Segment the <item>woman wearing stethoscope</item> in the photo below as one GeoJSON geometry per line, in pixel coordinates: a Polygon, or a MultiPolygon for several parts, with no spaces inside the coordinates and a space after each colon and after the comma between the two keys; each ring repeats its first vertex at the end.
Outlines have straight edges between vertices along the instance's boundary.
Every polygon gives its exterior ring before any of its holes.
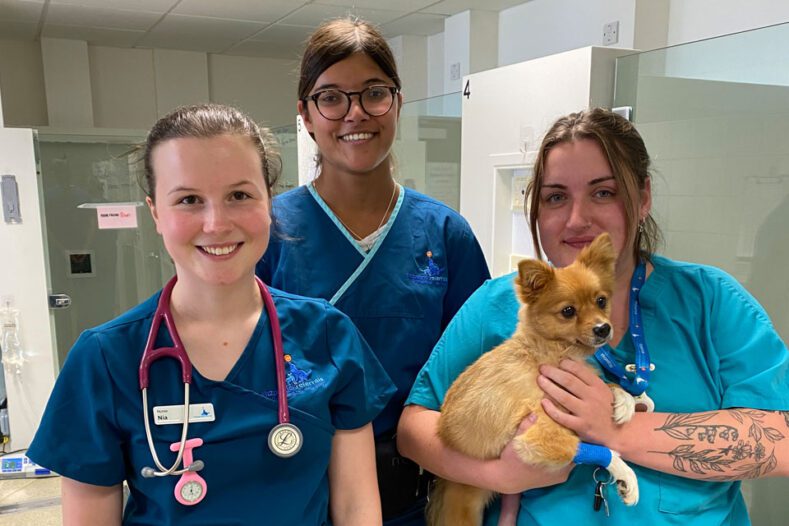
{"type": "Polygon", "coordinates": [[[372,420],[384,406],[394,388],[350,320],[326,303],[267,289],[254,275],[254,266],[268,245],[270,222],[270,190],[279,165],[268,134],[235,109],[214,104],[178,109],[155,124],[146,143],[145,166],[150,210],[178,275],[158,294],[116,319],[84,333],[72,349],[57,382],[40,427],[28,453],[31,458],[63,475],[63,524],[93,525],[123,524],[324,524],[367,525],[381,522],[375,477],[372,420]],[[131,493],[125,510],[121,510],[121,482],[127,481],[131,493]]]}
{"type": "Polygon", "coordinates": [[[505,506],[502,523],[498,502],[485,513],[485,525],[549,526],[560,524],[627,526],[634,524],[712,526],[749,524],[739,482],[743,478],[789,475],[789,432],[783,411],[789,410],[789,353],[761,307],[732,277],[713,267],[675,261],[655,253],[656,227],[650,215],[652,196],[648,154],[641,136],[627,120],[607,110],[595,109],[561,117],[548,131],[537,155],[529,200],[529,218],[536,247],[556,266],[567,266],[597,235],[608,231],[618,252],[615,290],[611,300],[614,335],[610,348],[601,348],[596,357],[606,379],[633,393],[641,407],[630,423],[618,427],[611,421],[612,395],[601,377],[569,359],[558,367],[543,366],[538,383],[548,396],[542,403],[548,416],[576,431],[584,441],[603,444],[620,453],[637,473],[640,498],[637,506],[623,506],[604,471],[583,465],[551,474],[519,462],[510,444],[499,459],[481,462],[442,447],[434,434],[442,399],[453,380],[469,363],[513,334],[519,306],[512,288],[512,275],[489,281],[468,300],[450,325],[413,387],[398,430],[400,450],[440,476],[505,493],[522,493],[518,510],[505,506]]]}
{"type": "Polygon", "coordinates": [[[463,302],[489,275],[483,254],[467,222],[446,205],[395,182],[392,150],[402,103],[401,84],[393,55],[384,37],[370,24],[357,19],[339,19],[322,24],[309,39],[301,63],[297,108],[320,153],[315,165],[316,179],[273,200],[278,226],[285,235],[274,238],[257,271],[265,282],[290,292],[328,300],[353,320],[399,390],[374,422],[380,485],[385,523],[389,526],[413,526],[423,524],[428,479],[414,463],[398,455],[394,441],[395,428],[406,396],[415,377],[444,328],[463,302]]]}

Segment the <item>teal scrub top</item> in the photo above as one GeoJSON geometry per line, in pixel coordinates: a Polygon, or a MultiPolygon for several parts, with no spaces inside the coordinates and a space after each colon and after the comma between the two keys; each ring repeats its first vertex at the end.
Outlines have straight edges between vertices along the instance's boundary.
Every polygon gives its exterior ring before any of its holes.
{"type": "MultiPolygon", "coordinates": [[[[415,378],[448,323],[470,295],[490,276],[482,251],[467,222],[448,206],[427,196],[406,188],[397,213],[385,238],[367,266],[334,305],[352,319],[397,387],[397,392],[374,423],[376,435],[393,435],[406,398],[415,378]]],[[[364,253],[324,210],[304,185],[274,198],[273,209],[276,225],[267,251],[257,266],[256,272],[263,281],[279,289],[306,296],[331,299],[363,261],[364,253]]]]}
{"type": "MultiPolygon", "coordinates": [[[[712,267],[674,261],[653,255],[654,268],[641,291],[640,300],[645,335],[652,361],[655,365],[647,392],[654,401],[658,412],[687,413],[738,407],[781,411],[789,409],[789,353],[759,303],[730,276],[712,267]]],[[[611,526],[654,525],[748,525],[749,521],[738,482],[703,482],[662,473],[631,464],[638,477],[640,500],[636,507],[625,507],[611,489],[609,493],[610,518],[593,510],[593,466],[576,465],[566,483],[523,493],[517,526],[571,524],[611,526]]],[[[516,326],[519,304],[515,296],[512,274],[488,282],[479,289],[459,311],[418,376],[407,402],[438,411],[451,382],[473,361],[512,335],[516,326]]],[[[634,363],[634,349],[630,338],[623,338],[613,354],[620,364],[634,363]]],[[[485,526],[496,525],[499,504],[497,500],[486,513],[485,526]]]]}
{"type": "MultiPolygon", "coordinates": [[[[124,525],[319,525],[328,524],[328,465],[334,432],[365,426],[382,410],[395,390],[390,380],[351,321],[325,301],[305,298],[270,289],[276,306],[286,357],[286,384],[291,421],[303,432],[303,449],[292,458],[279,458],[270,452],[267,442],[268,433],[277,422],[277,387],[272,339],[267,314],[263,312],[245,350],[224,381],[208,380],[194,368],[190,404],[212,404],[216,421],[189,424],[188,438],[203,438],[204,444],[194,450],[194,458],[206,463],[200,474],[207,482],[206,498],[194,506],[183,506],[172,495],[179,476],[144,478],[139,473],[144,466],[154,466],[144,431],[138,369],[160,293],[114,320],[83,333],[69,353],[27,455],[37,463],[71,479],[94,485],[111,486],[126,480],[131,492],[124,514],[124,525]]],[[[184,404],[180,365],[170,358],[154,362],[150,368],[149,412],[156,406],[184,404]]],[[[152,416],[151,425],[158,457],[167,468],[176,460],[168,445],[180,440],[181,425],[155,425],[152,416]]],[[[157,337],[157,347],[173,345],[163,324],[157,337]]]]}

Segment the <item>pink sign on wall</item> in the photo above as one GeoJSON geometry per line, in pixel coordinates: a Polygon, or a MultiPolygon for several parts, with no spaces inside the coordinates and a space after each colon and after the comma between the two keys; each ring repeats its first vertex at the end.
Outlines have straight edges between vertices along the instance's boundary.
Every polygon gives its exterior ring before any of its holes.
{"type": "Polygon", "coordinates": [[[130,205],[121,205],[97,206],[98,229],[117,229],[138,228],[136,205],[132,204],[130,205]]]}

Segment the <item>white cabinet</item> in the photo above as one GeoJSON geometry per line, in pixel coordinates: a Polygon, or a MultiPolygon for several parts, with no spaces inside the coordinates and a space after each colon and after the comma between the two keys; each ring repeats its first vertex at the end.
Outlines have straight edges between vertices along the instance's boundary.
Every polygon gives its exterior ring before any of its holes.
{"type": "Polygon", "coordinates": [[[465,76],[463,83],[460,212],[470,223],[480,242],[492,274],[496,276],[508,273],[519,256],[533,256],[533,249],[520,195],[531,172],[537,148],[548,127],[561,115],[595,106],[611,107],[613,101],[616,57],[634,52],[623,49],[588,47],[465,76]]]}

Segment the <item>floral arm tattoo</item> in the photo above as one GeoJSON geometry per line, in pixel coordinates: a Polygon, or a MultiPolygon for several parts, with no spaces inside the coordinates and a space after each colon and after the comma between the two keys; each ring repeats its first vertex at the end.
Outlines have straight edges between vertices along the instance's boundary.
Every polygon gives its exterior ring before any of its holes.
{"type": "Polygon", "coordinates": [[[674,469],[681,473],[694,473],[704,480],[717,481],[728,481],[759,478],[775,470],[779,463],[775,453],[779,442],[784,441],[789,433],[789,411],[766,411],[751,409],[730,409],[706,413],[669,414],[662,426],[654,428],[681,443],[669,451],[651,451],[672,457],[674,469]],[[764,418],[771,413],[783,416],[785,428],[779,429],[765,424],[764,418]],[[731,417],[731,424],[727,423],[726,415],[731,417]]]}

